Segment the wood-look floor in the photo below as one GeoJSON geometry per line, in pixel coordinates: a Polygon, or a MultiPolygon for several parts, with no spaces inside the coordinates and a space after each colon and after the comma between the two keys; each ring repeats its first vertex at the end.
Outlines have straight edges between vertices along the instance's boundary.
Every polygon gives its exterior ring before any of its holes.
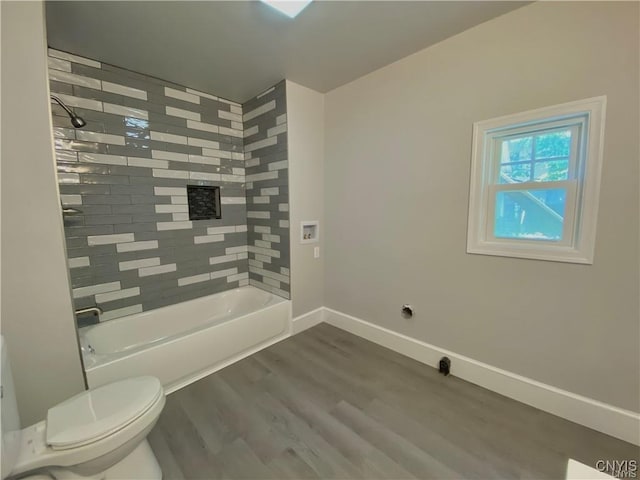
{"type": "Polygon", "coordinates": [[[442,377],[436,370],[323,323],[245,359],[168,396],[166,406],[149,440],[167,479],[348,479],[432,479],[453,478],[493,479],[501,478],[564,479],[568,457],[593,466],[598,459],[638,459],[639,448],[538,410],[453,377],[442,377]]]}

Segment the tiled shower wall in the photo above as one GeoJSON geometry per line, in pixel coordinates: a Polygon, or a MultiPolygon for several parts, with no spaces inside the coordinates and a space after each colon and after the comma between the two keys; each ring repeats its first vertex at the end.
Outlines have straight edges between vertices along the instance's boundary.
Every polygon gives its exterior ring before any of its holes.
{"type": "Polygon", "coordinates": [[[290,297],[290,275],[288,169],[286,95],[286,81],[282,82],[243,104],[244,139],[246,182],[249,265],[250,283],[286,298],[290,297]]]}
{"type": "MultiPolygon", "coordinates": [[[[88,124],[82,129],[72,129],[69,119],[60,107],[53,105],[53,124],[62,205],[82,212],[65,216],[65,227],[75,309],[98,305],[104,310],[102,321],[168,305],[248,284],[247,221],[242,105],[154,78],[58,51],[49,50],[50,91],[72,107],[88,124]],[[222,218],[218,220],[188,220],[186,184],[221,186],[222,218]]],[[[251,219],[251,258],[258,259],[258,239],[267,242],[253,226],[269,227],[269,235],[280,236],[280,246],[286,246],[286,256],[280,248],[264,249],[278,251],[279,255],[259,257],[274,259],[251,267],[260,285],[288,295],[288,235],[279,219],[286,220],[287,212],[278,210],[286,203],[286,171],[268,168],[276,157],[286,158],[286,132],[276,134],[278,150],[250,144],[263,138],[275,138],[262,126],[277,127],[276,116],[284,114],[284,104],[261,113],[254,109],[264,103],[259,99],[248,102],[244,124],[259,127],[259,132],[246,137],[251,159],[264,154],[264,164],[251,166],[256,172],[273,171],[278,178],[270,181],[250,176],[250,197],[269,198],[268,208],[252,204],[251,212],[272,212],[271,196],[254,194],[264,188],[279,188],[279,195],[273,195],[275,209],[272,219],[251,219]],[[273,273],[275,265],[282,278],[259,274],[263,270],[273,273]]]]}

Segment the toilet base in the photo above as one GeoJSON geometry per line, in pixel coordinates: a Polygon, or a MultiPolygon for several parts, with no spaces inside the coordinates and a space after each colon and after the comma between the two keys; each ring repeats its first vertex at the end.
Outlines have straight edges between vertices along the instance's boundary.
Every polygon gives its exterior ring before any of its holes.
{"type": "Polygon", "coordinates": [[[57,480],[128,480],[134,479],[139,480],[162,480],[162,471],[152,450],[148,442],[145,438],[131,453],[122,460],[104,471],[91,476],[82,476],[65,469],[59,468],[52,468],[50,471],[57,480]]]}

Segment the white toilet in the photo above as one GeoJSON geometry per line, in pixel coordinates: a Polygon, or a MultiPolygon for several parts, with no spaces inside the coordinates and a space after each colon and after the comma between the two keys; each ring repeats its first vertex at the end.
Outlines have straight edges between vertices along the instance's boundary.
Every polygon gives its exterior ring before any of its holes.
{"type": "Polygon", "coordinates": [[[41,478],[42,474],[59,480],[88,478],[95,479],[162,479],[162,472],[148,443],[146,437],[155,424],[165,404],[164,392],[158,379],[154,377],[137,377],[116,382],[83,392],[50,409],[46,419],[21,430],[12,376],[5,342],[3,337],[1,341],[2,393],[1,408],[2,451],[2,479],[15,477],[24,478],[31,474],[41,478]]]}

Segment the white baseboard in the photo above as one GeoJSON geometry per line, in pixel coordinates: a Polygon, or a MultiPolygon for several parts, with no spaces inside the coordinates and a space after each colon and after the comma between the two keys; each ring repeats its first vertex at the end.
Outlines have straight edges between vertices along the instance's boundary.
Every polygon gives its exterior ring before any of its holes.
{"type": "Polygon", "coordinates": [[[321,317],[327,323],[390,349],[421,362],[435,367],[442,356],[451,358],[453,374],[460,378],[521,402],[636,445],[640,445],[640,414],[604,403],[548,385],[443,349],[343,313],[325,307],[322,315],[315,311],[301,317],[301,326],[307,324],[313,326],[307,316],[311,315],[314,321],[321,317]]]}
{"type": "Polygon", "coordinates": [[[324,322],[324,307],[319,307],[319,308],[297,317],[292,319],[292,323],[291,332],[292,335],[299,333],[320,323],[324,322]]]}

